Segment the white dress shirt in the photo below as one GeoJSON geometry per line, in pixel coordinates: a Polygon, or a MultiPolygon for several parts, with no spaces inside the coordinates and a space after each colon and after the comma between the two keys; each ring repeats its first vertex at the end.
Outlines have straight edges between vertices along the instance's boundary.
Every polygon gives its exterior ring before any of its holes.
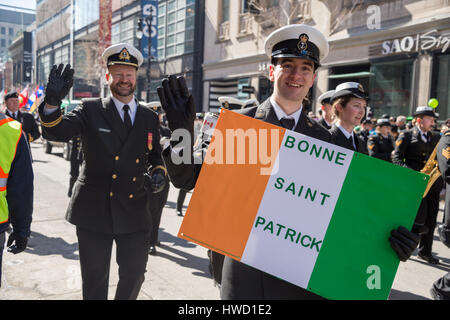
{"type": "Polygon", "coordinates": [[[137,107],[137,103],[134,97],[134,95],[130,102],[126,103],[123,103],[113,96],[111,96],[111,97],[113,101],[122,120],[123,122],[124,120],[124,112],[123,107],[124,105],[128,105],[130,109],[129,110],[129,114],[132,124],[134,124],[134,122],[136,115],[137,107]]]}
{"type": "Polygon", "coordinates": [[[272,96],[270,97],[270,101],[273,107],[275,112],[278,119],[279,120],[284,119],[282,118],[293,119],[295,120],[295,124],[292,130],[296,127],[300,117],[302,110],[302,104],[301,104],[299,109],[295,112],[289,115],[287,115],[283,109],[276,103],[272,96]]]}

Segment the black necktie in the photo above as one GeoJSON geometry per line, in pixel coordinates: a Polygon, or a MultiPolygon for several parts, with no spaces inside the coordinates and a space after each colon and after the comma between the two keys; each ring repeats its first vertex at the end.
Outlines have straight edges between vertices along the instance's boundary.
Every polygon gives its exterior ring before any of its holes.
{"type": "Polygon", "coordinates": [[[280,121],[283,127],[287,129],[292,130],[295,124],[295,120],[290,118],[282,118],[280,121]]]}
{"type": "Polygon", "coordinates": [[[123,107],[124,115],[124,122],[127,133],[129,133],[131,131],[132,125],[131,119],[128,110],[129,112],[130,107],[128,105],[124,105],[123,107]]]}
{"type": "Polygon", "coordinates": [[[350,142],[352,149],[352,150],[356,150],[354,144],[353,135],[351,135],[348,139],[349,143],[350,142]]]}

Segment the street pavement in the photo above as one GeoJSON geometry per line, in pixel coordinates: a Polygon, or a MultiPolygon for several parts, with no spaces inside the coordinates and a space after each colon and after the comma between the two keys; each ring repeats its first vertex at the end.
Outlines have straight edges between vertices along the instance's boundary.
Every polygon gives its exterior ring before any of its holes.
{"type": "MultiPolygon", "coordinates": [[[[0,300],[78,300],[82,298],[78,248],[75,227],[64,219],[69,200],[67,193],[69,181],[69,162],[62,158],[62,150],[54,149],[54,154],[45,154],[39,141],[32,144],[33,162],[35,178],[34,207],[32,231],[27,250],[17,255],[3,252],[3,267],[2,286],[0,290],[0,300]]],[[[162,214],[159,237],[161,243],[156,256],[149,256],[145,280],[138,298],[140,300],[216,300],[220,298],[218,289],[214,286],[208,270],[208,261],[205,248],[178,238],[177,234],[183,218],[176,216],[175,208],[178,190],[171,185],[167,204],[162,214]]],[[[431,265],[417,257],[416,253],[406,262],[401,262],[396,275],[391,292],[390,300],[424,300],[431,299],[429,290],[433,282],[450,270],[450,250],[441,243],[435,233],[433,251],[442,262],[438,265],[431,265]]],[[[111,261],[109,299],[113,299],[118,279],[118,269],[115,259],[115,247],[111,261]]],[[[186,209],[192,193],[188,193],[185,202],[186,209]]],[[[438,218],[438,222],[442,221],[442,203],[438,218]]]]}

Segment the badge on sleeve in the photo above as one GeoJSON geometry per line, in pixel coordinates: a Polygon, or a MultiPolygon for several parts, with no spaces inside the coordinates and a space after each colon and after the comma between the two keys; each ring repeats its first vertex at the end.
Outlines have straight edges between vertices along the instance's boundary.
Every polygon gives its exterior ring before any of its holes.
{"type": "Polygon", "coordinates": [[[151,151],[152,149],[152,133],[148,133],[148,138],[147,145],[149,150],[151,151]]]}
{"type": "Polygon", "coordinates": [[[442,155],[448,160],[450,157],[450,147],[446,147],[448,148],[442,150],[442,155]]]}

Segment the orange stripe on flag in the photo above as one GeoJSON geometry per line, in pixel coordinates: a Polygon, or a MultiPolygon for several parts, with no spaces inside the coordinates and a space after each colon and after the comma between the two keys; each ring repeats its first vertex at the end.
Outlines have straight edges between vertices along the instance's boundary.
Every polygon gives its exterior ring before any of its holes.
{"type": "MultiPolygon", "coordinates": [[[[236,163],[238,144],[234,138],[234,163],[226,163],[227,152],[225,146],[230,139],[226,138],[226,130],[254,130],[258,133],[264,131],[268,132],[267,139],[260,139],[258,134],[257,148],[259,156],[261,147],[269,149],[266,154],[273,154],[275,163],[286,129],[227,110],[222,110],[221,114],[217,123],[212,140],[187,211],[178,235],[180,237],[199,244],[237,260],[241,259],[262,198],[264,194],[270,175],[270,169],[269,174],[261,175],[261,169],[269,169],[268,163],[262,163],[260,158],[254,163],[250,163],[248,155],[244,164],[236,163]],[[271,148],[271,129],[278,132],[276,139],[271,148]],[[218,157],[216,153],[221,145],[224,149],[223,157],[218,157]],[[215,157],[223,160],[223,164],[208,162],[215,157]],[[218,137],[218,133],[222,133],[223,144],[218,137]]],[[[255,141],[249,143],[250,139],[246,138],[245,149],[246,155],[255,150],[255,141]]]]}

